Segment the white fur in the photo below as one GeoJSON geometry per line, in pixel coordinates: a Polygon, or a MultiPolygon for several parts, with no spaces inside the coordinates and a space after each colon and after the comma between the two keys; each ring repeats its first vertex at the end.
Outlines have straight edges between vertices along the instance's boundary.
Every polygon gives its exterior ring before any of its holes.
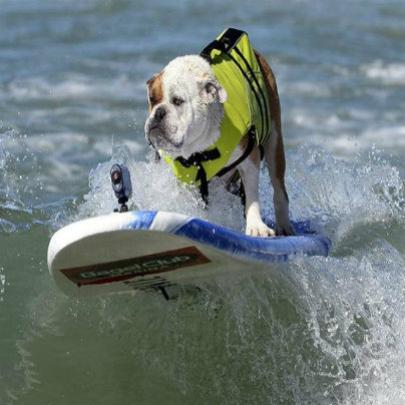
{"type": "Polygon", "coordinates": [[[208,62],[200,56],[194,55],[189,55],[174,59],[165,67],[162,78],[163,88],[163,101],[153,108],[145,125],[145,131],[151,141],[158,149],[162,149],[174,157],[182,156],[186,158],[195,152],[204,150],[216,141],[220,134],[220,124],[223,117],[223,108],[222,104],[226,99],[226,92],[219,84],[208,62]],[[151,132],[154,125],[155,112],[160,107],[164,107],[167,111],[165,119],[165,124],[151,132]],[[185,101],[181,106],[175,106],[172,102],[173,97],[179,97],[185,101]],[[208,83],[213,85],[209,92],[205,91],[208,83]]]}
{"type": "Polygon", "coordinates": [[[246,226],[246,234],[252,236],[260,236],[264,237],[269,236],[275,236],[275,231],[265,225],[262,219],[260,211],[259,194],[258,190],[259,182],[260,166],[257,165],[249,159],[245,159],[238,167],[244,187],[245,195],[245,204],[246,226]]]}

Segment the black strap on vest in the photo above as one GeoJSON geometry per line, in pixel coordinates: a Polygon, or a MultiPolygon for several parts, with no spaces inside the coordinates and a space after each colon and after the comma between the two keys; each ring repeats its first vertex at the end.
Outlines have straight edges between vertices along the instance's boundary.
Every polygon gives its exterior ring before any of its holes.
{"type": "MultiPolygon", "coordinates": [[[[174,159],[186,168],[193,166],[197,166],[197,173],[196,180],[200,182],[200,193],[203,200],[208,205],[208,182],[206,172],[202,164],[204,162],[217,159],[221,156],[219,151],[217,148],[205,151],[192,154],[188,159],[181,157],[174,159]]],[[[233,169],[248,157],[252,151],[256,143],[256,133],[255,128],[253,125],[248,132],[248,143],[241,156],[229,165],[224,167],[216,175],[217,177],[221,177],[233,169]]]]}
{"type": "Polygon", "coordinates": [[[180,157],[174,159],[187,168],[193,166],[197,166],[197,175],[196,180],[200,182],[200,193],[203,200],[208,205],[208,182],[206,172],[202,164],[204,162],[217,159],[220,157],[220,152],[216,147],[215,149],[209,150],[202,152],[198,152],[193,154],[187,159],[180,157]]]}
{"type": "MultiPolygon", "coordinates": [[[[242,53],[236,46],[235,51],[238,55],[243,61],[250,74],[254,81],[260,94],[263,104],[264,112],[262,110],[262,106],[257,94],[254,90],[251,82],[249,82],[257,100],[261,114],[262,122],[262,127],[264,132],[269,133],[270,127],[268,120],[268,115],[266,112],[267,105],[266,104],[266,98],[254,72],[251,66],[242,53]],[[263,120],[263,116],[265,121],[265,126],[263,120]]],[[[233,59],[235,63],[237,62],[233,59]]]]}
{"type": "Polygon", "coordinates": [[[226,166],[217,173],[216,176],[220,177],[224,175],[234,168],[247,158],[252,151],[256,143],[256,133],[255,128],[254,126],[250,128],[248,135],[248,143],[245,150],[244,151],[241,156],[232,163],[230,165],[226,166]]]}

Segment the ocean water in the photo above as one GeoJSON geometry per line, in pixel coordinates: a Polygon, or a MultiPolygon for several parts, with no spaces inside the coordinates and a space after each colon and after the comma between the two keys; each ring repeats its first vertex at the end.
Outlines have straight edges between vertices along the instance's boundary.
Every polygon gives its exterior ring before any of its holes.
{"type": "MultiPolygon", "coordinates": [[[[317,0],[221,1],[180,0],[176,2],[115,0],[0,0],[0,404],[54,405],[73,404],[381,404],[400,405],[405,403],[405,2],[392,0],[326,1],[317,0]],[[178,187],[166,167],[154,164],[142,133],[147,111],[145,81],[177,55],[197,53],[223,29],[230,26],[246,30],[257,49],[267,57],[276,73],[281,100],[292,219],[311,219],[334,243],[329,258],[301,258],[274,268],[271,274],[254,273],[254,267],[246,267],[246,276],[218,280],[202,285],[202,293],[167,302],[160,296],[142,293],[80,300],[68,298],[57,289],[47,271],[46,248],[53,232],[71,221],[112,211],[114,202],[107,175],[112,162],[127,162],[133,176],[134,195],[131,208],[171,210],[201,216],[237,229],[244,229],[239,200],[214,190],[211,208],[203,212],[192,194],[178,187]]],[[[271,190],[265,175],[261,178],[261,193],[264,215],[272,217],[271,190]]]]}

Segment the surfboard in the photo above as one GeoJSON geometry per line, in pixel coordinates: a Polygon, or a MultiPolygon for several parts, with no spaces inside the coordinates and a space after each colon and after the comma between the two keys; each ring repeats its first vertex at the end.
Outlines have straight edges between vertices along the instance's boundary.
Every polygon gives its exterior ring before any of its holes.
{"type": "Polygon", "coordinates": [[[180,285],[194,285],[200,280],[206,280],[225,275],[231,277],[238,272],[248,272],[250,267],[269,269],[274,263],[287,261],[298,255],[318,256],[327,256],[331,246],[330,240],[325,236],[312,232],[308,222],[298,222],[293,224],[298,234],[294,236],[269,238],[251,237],[205,220],[176,213],[160,211],[130,211],[85,219],[68,225],[57,231],[51,238],[48,249],[48,264],[49,270],[59,288],[68,295],[77,297],[110,293],[157,290],[162,291],[166,298],[171,287],[180,285]]]}

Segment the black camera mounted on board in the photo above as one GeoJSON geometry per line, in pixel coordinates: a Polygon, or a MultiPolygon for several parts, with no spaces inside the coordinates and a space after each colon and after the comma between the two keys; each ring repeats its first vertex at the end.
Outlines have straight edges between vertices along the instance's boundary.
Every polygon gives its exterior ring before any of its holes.
{"type": "Polygon", "coordinates": [[[128,207],[126,204],[128,201],[132,194],[132,187],[130,173],[128,169],[125,165],[119,164],[114,164],[111,168],[110,173],[110,177],[112,186],[115,196],[118,200],[120,207],[115,209],[114,208],[114,212],[128,212],[128,207]]]}

